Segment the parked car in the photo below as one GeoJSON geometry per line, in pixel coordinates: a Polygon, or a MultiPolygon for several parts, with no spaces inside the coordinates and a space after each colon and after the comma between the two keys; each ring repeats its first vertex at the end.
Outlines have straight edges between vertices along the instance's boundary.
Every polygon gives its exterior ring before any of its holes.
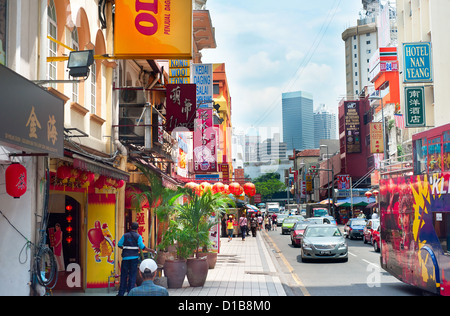
{"type": "Polygon", "coordinates": [[[366,226],[366,221],[365,219],[357,218],[353,218],[348,221],[344,227],[344,233],[346,238],[351,238],[349,239],[358,238],[362,238],[363,236],[364,227],[366,226]]]}
{"type": "Polygon", "coordinates": [[[337,226],[327,224],[317,225],[308,225],[303,235],[301,255],[301,258],[303,262],[313,259],[341,259],[344,261],[348,261],[348,248],[346,240],[340,230],[337,226]]]}
{"type": "Polygon", "coordinates": [[[299,215],[295,215],[297,216],[290,216],[284,219],[282,226],[282,233],[283,235],[286,233],[290,233],[293,228],[295,223],[301,220],[304,220],[304,217],[299,215]]]}
{"type": "Polygon", "coordinates": [[[363,235],[363,242],[366,243],[371,242],[369,243],[373,244],[372,239],[373,231],[375,231],[380,225],[380,220],[378,219],[372,219],[368,220],[366,225],[364,229],[363,235]]]}
{"type": "Polygon", "coordinates": [[[373,231],[372,236],[372,242],[374,249],[375,252],[380,252],[381,248],[380,231],[381,226],[379,225],[377,229],[373,231]]]}
{"type": "Polygon", "coordinates": [[[307,226],[310,222],[305,220],[306,221],[299,221],[295,223],[293,228],[291,231],[291,241],[292,245],[296,247],[299,246],[300,248],[304,232],[307,226]]]}
{"type": "Polygon", "coordinates": [[[337,223],[335,219],[333,218],[335,217],[329,216],[325,216],[323,217],[329,220],[331,225],[337,225],[337,223]]]}

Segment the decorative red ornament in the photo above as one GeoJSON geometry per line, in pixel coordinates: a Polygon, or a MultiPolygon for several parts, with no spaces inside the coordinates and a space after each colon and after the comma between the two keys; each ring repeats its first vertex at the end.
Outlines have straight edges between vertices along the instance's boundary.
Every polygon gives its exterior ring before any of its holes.
{"type": "Polygon", "coordinates": [[[209,190],[211,191],[212,188],[210,183],[206,182],[202,182],[200,185],[200,191],[202,194],[208,191],[209,190]]]}
{"type": "Polygon", "coordinates": [[[378,196],[379,195],[379,191],[378,190],[374,190],[373,193],[374,196],[378,196]]]}
{"type": "Polygon", "coordinates": [[[57,172],[57,177],[62,180],[63,183],[67,183],[69,178],[70,178],[72,174],[71,169],[71,168],[65,165],[61,165],[63,166],[58,167],[57,172]]]}
{"type": "Polygon", "coordinates": [[[123,187],[125,183],[124,180],[119,180],[117,181],[116,182],[115,188],[116,187],[118,189],[122,188],[123,187]]]}
{"type": "Polygon", "coordinates": [[[67,222],[70,223],[71,223],[71,222],[73,219],[74,218],[70,215],[69,214],[66,218],[67,222]]]}
{"type": "Polygon", "coordinates": [[[70,233],[74,230],[73,229],[71,226],[68,226],[66,229],[67,232],[70,233]]]}
{"type": "Polygon", "coordinates": [[[240,189],[241,187],[239,183],[235,182],[234,182],[229,185],[229,189],[230,193],[237,196],[238,195],[240,195],[240,189]]]}
{"type": "Polygon", "coordinates": [[[102,189],[107,186],[107,178],[104,176],[102,174],[94,184],[94,187],[98,189],[102,189]]]}
{"type": "Polygon", "coordinates": [[[365,193],[365,195],[368,199],[369,198],[372,196],[372,192],[368,191],[365,193]]]}
{"type": "Polygon", "coordinates": [[[252,183],[245,183],[243,188],[246,195],[252,197],[256,194],[256,188],[254,184],[252,183]]]}
{"type": "Polygon", "coordinates": [[[225,189],[225,185],[223,183],[219,182],[217,183],[215,183],[212,188],[212,193],[216,194],[217,193],[223,193],[225,189]]]}
{"type": "Polygon", "coordinates": [[[19,198],[26,193],[27,189],[27,172],[26,168],[22,165],[17,163],[13,163],[6,169],[5,173],[6,191],[10,196],[15,198],[19,198]]]}
{"type": "Polygon", "coordinates": [[[74,239],[70,236],[69,235],[66,239],[66,241],[69,245],[72,241],[74,239]]]}
{"type": "Polygon", "coordinates": [[[71,205],[67,205],[66,208],[66,210],[70,212],[73,208],[71,205]]]}

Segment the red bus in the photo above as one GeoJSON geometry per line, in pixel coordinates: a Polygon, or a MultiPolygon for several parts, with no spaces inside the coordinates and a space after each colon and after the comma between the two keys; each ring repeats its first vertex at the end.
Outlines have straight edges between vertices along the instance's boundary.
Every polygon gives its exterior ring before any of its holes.
{"type": "Polygon", "coordinates": [[[381,255],[381,264],[384,269],[402,281],[430,292],[442,295],[450,295],[450,123],[421,133],[416,134],[412,137],[413,153],[409,160],[392,161],[382,165],[380,185],[381,255]]]}

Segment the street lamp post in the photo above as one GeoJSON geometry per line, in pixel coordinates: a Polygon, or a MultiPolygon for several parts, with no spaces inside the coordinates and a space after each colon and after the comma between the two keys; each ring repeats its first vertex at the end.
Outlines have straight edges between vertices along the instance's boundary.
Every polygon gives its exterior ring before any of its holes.
{"type": "MultiPolygon", "coordinates": [[[[329,172],[327,172],[327,189],[328,205],[328,209],[331,214],[330,192],[330,185],[329,172]]],[[[326,147],[327,153],[327,169],[330,169],[329,164],[329,158],[328,149],[328,145],[320,145],[320,147],[326,147]]]]}

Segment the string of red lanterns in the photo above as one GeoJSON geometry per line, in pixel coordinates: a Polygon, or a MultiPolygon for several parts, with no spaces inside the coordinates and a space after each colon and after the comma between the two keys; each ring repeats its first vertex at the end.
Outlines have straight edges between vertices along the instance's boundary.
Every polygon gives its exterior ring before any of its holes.
{"type": "Polygon", "coordinates": [[[230,194],[237,196],[241,196],[244,194],[252,198],[256,193],[256,188],[254,184],[249,182],[244,184],[243,186],[236,182],[231,183],[227,185],[220,182],[215,183],[212,185],[208,182],[203,182],[199,184],[194,182],[189,182],[185,184],[185,188],[189,188],[193,190],[197,195],[201,195],[205,192],[209,190],[214,194],[220,193],[229,195],[230,194]]]}

